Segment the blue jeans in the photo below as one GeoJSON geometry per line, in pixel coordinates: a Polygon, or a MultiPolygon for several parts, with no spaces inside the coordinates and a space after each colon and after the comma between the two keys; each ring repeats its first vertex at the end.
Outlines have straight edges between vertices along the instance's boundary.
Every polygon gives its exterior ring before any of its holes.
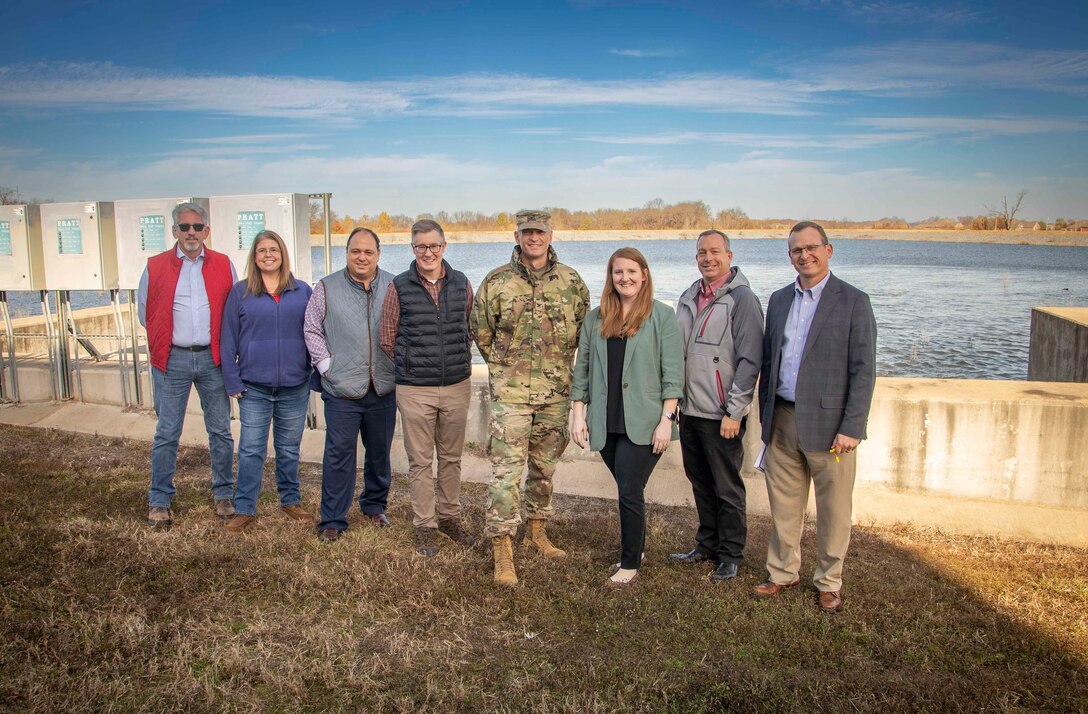
{"type": "Polygon", "coordinates": [[[372,387],[362,399],[344,399],[322,392],[326,429],[322,479],[322,495],[319,530],[331,528],[341,531],[348,527],[347,516],[355,491],[357,464],[357,446],[361,435],[364,448],[364,488],[359,497],[359,507],[365,515],[377,515],[385,512],[391,477],[390,454],[396,419],[396,390],[379,397],[372,387]]]}
{"type": "Polygon", "coordinates": [[[281,506],[300,504],[299,477],[299,449],[308,409],[309,385],[308,381],[296,386],[278,388],[244,382],[245,390],[238,400],[241,426],[238,450],[238,478],[234,505],[237,515],[256,515],[256,502],[260,494],[264,463],[266,458],[269,430],[271,424],[275,454],[276,480],[281,506]]]}
{"type": "Polygon", "coordinates": [[[154,406],[158,417],[152,450],[152,472],[148,500],[150,507],[170,507],[172,498],[176,491],[173,484],[179,440],[183,428],[186,408],[192,386],[196,386],[203,412],[205,428],[208,435],[212,471],[211,478],[212,495],[215,500],[232,499],[234,487],[233,468],[233,440],[230,429],[230,407],[219,367],[214,363],[210,349],[197,352],[171,347],[166,373],[153,367],[151,371],[154,387],[154,406]]]}

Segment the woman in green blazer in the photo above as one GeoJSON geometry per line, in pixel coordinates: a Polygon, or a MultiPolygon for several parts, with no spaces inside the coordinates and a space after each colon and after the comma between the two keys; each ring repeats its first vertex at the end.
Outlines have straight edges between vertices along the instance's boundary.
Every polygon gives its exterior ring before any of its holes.
{"type": "Polygon", "coordinates": [[[617,483],[621,534],[621,562],[609,582],[616,585],[626,585],[636,580],[644,548],[645,526],[644,489],[650,475],[670,441],[677,439],[676,416],[678,399],[683,395],[682,342],[674,310],[653,299],[652,281],[646,259],[638,250],[628,247],[616,251],[609,260],[600,306],[589,313],[582,328],[571,393],[573,405],[572,439],[583,448],[598,450],[617,483]]]}

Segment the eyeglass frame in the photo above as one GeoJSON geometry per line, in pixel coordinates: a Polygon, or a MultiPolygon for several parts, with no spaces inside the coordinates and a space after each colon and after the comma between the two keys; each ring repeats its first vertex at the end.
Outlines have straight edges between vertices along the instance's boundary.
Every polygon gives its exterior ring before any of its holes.
{"type": "Polygon", "coordinates": [[[444,249],[446,242],[445,241],[435,244],[411,244],[411,248],[416,255],[422,256],[429,252],[433,255],[439,255],[442,249],[444,249]]]}

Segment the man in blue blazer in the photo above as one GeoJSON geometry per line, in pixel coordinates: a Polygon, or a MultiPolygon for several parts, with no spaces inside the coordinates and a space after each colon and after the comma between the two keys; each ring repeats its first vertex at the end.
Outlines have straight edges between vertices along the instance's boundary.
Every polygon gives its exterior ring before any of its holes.
{"type": "Polygon", "coordinates": [[[852,496],[856,467],[856,448],[866,436],[866,425],[875,383],[876,325],[868,295],[831,274],[828,263],[834,251],[822,226],[806,220],[792,227],[788,240],[789,257],[798,276],[796,282],[773,293],[768,304],[759,389],[763,441],[766,446],[765,470],[773,527],[767,554],[768,581],[754,589],[757,596],[772,597],[799,583],[800,541],[810,481],[816,491],[818,559],[813,579],[822,609],[833,611],[842,605],[842,569],[850,538],[852,496]]]}

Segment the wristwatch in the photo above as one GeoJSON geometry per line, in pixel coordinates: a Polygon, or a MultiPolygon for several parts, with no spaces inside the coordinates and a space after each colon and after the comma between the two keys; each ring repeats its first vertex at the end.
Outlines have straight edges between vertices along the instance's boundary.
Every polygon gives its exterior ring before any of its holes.
{"type": "Polygon", "coordinates": [[[677,414],[674,410],[674,412],[663,412],[662,416],[670,421],[675,421],[677,418],[677,414]]]}

